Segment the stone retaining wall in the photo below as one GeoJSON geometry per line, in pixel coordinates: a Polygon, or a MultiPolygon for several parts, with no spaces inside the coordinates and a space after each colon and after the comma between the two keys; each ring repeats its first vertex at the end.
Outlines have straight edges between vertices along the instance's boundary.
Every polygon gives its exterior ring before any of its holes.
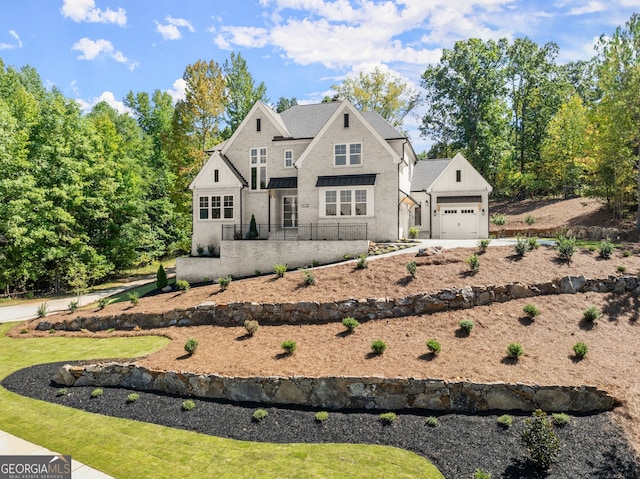
{"type": "Polygon", "coordinates": [[[86,386],[119,387],[148,391],[157,391],[186,396],[268,404],[299,405],[327,409],[370,409],[391,410],[414,409],[472,413],[490,411],[532,411],[538,408],[551,412],[583,413],[610,410],[615,406],[615,400],[605,392],[594,387],[545,386],[521,384],[493,383],[482,384],[426,379],[367,377],[326,377],[318,378],[296,377],[287,378],[273,377],[236,378],[217,375],[201,375],[185,372],[151,370],[130,363],[105,363],[79,366],[65,365],[59,369],[54,380],[63,386],[86,386]]]}
{"type": "Polygon", "coordinates": [[[509,237],[515,237],[519,235],[534,236],[549,238],[562,235],[568,238],[574,237],[580,239],[596,240],[597,241],[606,239],[617,240],[620,236],[620,231],[616,228],[609,228],[597,226],[568,226],[549,228],[529,227],[525,229],[519,228],[510,228],[491,225],[490,233],[500,238],[509,237]]]}
{"type": "Polygon", "coordinates": [[[191,308],[160,313],[131,313],[108,316],[89,316],[68,320],[52,316],[40,321],[37,326],[38,331],[52,329],[74,331],[85,329],[93,331],[110,329],[132,329],[137,326],[145,329],[178,326],[214,325],[227,326],[240,326],[248,319],[258,320],[261,325],[294,324],[318,324],[337,321],[348,315],[362,321],[433,313],[438,311],[460,309],[523,298],[551,294],[575,294],[581,292],[617,293],[632,292],[640,295],[640,279],[632,276],[610,277],[606,279],[588,279],[583,276],[567,276],[552,281],[528,285],[517,283],[444,289],[434,293],[420,293],[401,298],[385,298],[351,299],[329,303],[307,302],[271,304],[267,303],[237,302],[226,304],[205,303],[191,308]]]}

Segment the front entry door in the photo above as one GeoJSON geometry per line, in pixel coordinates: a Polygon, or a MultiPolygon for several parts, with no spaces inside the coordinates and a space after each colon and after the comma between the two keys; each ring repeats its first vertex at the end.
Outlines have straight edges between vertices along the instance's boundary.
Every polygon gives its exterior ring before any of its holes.
{"type": "Polygon", "coordinates": [[[283,227],[288,228],[294,228],[298,226],[298,219],[297,196],[283,196],[283,227]]]}

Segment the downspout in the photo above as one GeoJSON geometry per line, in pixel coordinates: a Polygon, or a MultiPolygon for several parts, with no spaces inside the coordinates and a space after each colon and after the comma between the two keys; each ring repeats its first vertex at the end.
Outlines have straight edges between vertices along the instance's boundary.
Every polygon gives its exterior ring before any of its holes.
{"type": "Polygon", "coordinates": [[[429,198],[429,206],[428,210],[429,224],[429,228],[430,232],[429,239],[433,238],[432,237],[432,215],[431,211],[432,205],[432,200],[431,193],[428,193],[427,190],[423,190],[425,193],[429,198]]]}
{"type": "MultiPolygon", "coordinates": [[[[401,192],[400,185],[400,167],[403,162],[405,162],[405,146],[408,141],[406,138],[402,145],[402,152],[401,161],[398,165],[397,178],[397,188],[398,192],[401,192]]],[[[399,237],[400,223],[400,212],[402,205],[402,201],[400,201],[398,205],[397,214],[397,232],[399,237]]]]}

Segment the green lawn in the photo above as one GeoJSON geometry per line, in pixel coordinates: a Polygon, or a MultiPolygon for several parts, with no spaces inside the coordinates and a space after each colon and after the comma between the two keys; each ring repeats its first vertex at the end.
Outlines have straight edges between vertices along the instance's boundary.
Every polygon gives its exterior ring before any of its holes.
{"type": "MultiPolygon", "coordinates": [[[[63,454],[70,454],[73,458],[119,479],[152,477],[157,478],[187,477],[192,478],[274,478],[293,477],[316,478],[341,477],[444,478],[434,466],[416,454],[394,447],[340,444],[270,444],[245,442],[219,438],[135,421],[106,417],[23,397],[0,388],[0,429],[63,454]]],[[[1,324],[0,329],[0,379],[21,368],[40,363],[111,357],[133,357],[143,355],[163,347],[168,340],[159,336],[99,339],[54,337],[31,339],[11,339],[4,335],[14,324],[1,324]]]]}

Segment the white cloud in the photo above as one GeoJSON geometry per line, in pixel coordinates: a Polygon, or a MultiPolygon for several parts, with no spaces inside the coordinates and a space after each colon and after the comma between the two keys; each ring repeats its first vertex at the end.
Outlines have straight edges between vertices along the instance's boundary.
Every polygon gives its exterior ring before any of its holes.
{"type": "Polygon", "coordinates": [[[94,0],[63,0],[63,4],[61,11],[64,17],[67,17],[78,23],[82,22],[97,23],[114,23],[120,26],[125,26],[127,21],[126,12],[123,8],[119,8],[116,12],[109,8],[102,10],[96,7],[94,0]]]}
{"type": "Polygon", "coordinates": [[[162,35],[165,40],[178,40],[182,38],[182,34],[179,28],[187,28],[191,32],[195,32],[195,30],[191,23],[185,19],[168,16],[164,19],[168,24],[162,24],[154,20],[156,27],[156,31],[162,35]]]}
{"type": "Polygon", "coordinates": [[[265,28],[249,27],[225,26],[220,28],[220,33],[215,37],[214,42],[221,48],[228,49],[233,45],[248,47],[260,48],[266,46],[269,40],[269,33],[265,28]]]}
{"type": "Polygon", "coordinates": [[[186,97],[185,90],[186,92],[186,82],[183,78],[179,78],[173,82],[172,87],[166,91],[172,96],[174,103],[180,100],[184,100],[186,97]]]}
{"type": "Polygon", "coordinates": [[[80,106],[81,110],[85,113],[90,112],[93,107],[99,103],[103,101],[105,102],[113,108],[120,114],[126,113],[130,113],[130,109],[127,108],[122,101],[117,101],[113,93],[109,91],[104,91],[99,97],[95,98],[90,98],[88,102],[82,99],[76,99],[76,101],[80,106]]]}
{"type": "Polygon", "coordinates": [[[10,36],[14,38],[15,42],[13,43],[7,43],[1,42],[0,45],[0,50],[19,48],[22,48],[23,44],[19,36],[15,30],[9,30],[8,32],[10,36]]]}
{"type": "Polygon", "coordinates": [[[95,41],[85,37],[76,42],[72,47],[71,50],[76,50],[82,53],[77,57],[82,60],[93,60],[103,53],[109,56],[118,62],[124,63],[128,62],[126,56],[121,52],[115,49],[110,41],[104,39],[100,39],[95,41]]]}
{"type": "Polygon", "coordinates": [[[566,13],[569,15],[581,15],[595,13],[604,11],[608,8],[601,2],[596,0],[590,0],[586,5],[582,5],[571,9],[566,13]]]}

